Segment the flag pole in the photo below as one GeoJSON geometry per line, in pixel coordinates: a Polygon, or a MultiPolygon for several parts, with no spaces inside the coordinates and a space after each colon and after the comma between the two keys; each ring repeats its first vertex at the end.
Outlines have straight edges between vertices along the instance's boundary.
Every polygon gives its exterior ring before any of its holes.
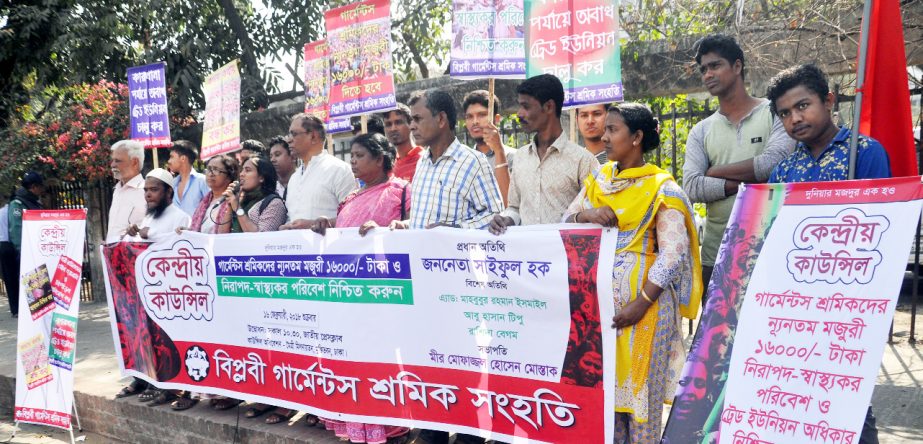
{"type": "Polygon", "coordinates": [[[859,61],[857,74],[856,93],[854,104],[854,112],[851,131],[850,143],[848,175],[849,180],[855,179],[855,175],[857,155],[857,147],[862,107],[863,93],[865,78],[871,14],[871,9],[873,0],[865,0],[864,4],[859,53],[859,61]]]}

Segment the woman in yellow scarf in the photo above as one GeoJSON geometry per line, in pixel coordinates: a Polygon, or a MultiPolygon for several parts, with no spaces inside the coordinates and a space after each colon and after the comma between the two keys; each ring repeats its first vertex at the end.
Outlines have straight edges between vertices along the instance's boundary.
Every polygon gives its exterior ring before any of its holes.
{"type": "Polygon", "coordinates": [[[659,146],[658,121],[646,105],[627,103],[609,108],[603,137],[609,161],[585,180],[583,188],[565,213],[564,222],[593,223],[619,228],[613,276],[615,315],[612,327],[617,329],[615,406],[616,410],[615,443],[654,443],[660,441],[663,403],[670,402],[684,361],[680,316],[695,318],[702,291],[698,240],[692,216],[692,206],[681,188],[667,171],[644,161],[643,154],[659,146]]]}

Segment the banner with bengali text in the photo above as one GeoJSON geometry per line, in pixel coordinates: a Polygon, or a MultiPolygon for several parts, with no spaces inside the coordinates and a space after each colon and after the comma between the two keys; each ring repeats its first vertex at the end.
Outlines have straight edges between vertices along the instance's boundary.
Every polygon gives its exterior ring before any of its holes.
{"type": "Polygon", "coordinates": [[[923,201],[923,187],[918,176],[906,178],[814,183],[745,185],[739,194],[715,264],[703,317],[684,369],[664,435],[664,443],[728,442],[750,444],[804,442],[857,444],[872,395],[923,201]]]}
{"type": "Polygon", "coordinates": [[[80,297],[84,245],[86,210],[28,210],[23,213],[21,266],[16,366],[15,421],[53,426],[66,429],[71,427],[71,414],[73,403],[73,367],[75,360],[77,325],[80,297]]]}
{"type": "Polygon", "coordinates": [[[303,45],[303,52],[305,68],[304,74],[305,94],[305,113],[316,116],[324,122],[326,131],[331,134],[353,130],[349,118],[338,119],[331,121],[329,117],[329,87],[330,83],[329,56],[329,47],[324,39],[303,45]]]}
{"type": "Polygon", "coordinates": [[[430,230],[376,230],[362,238],[355,229],[328,231],[326,237],[307,231],[216,235],[189,233],[164,237],[152,244],[121,243],[102,246],[113,331],[123,373],[155,382],[160,387],[232,396],[306,411],[329,418],[468,433],[508,441],[515,437],[544,442],[563,442],[578,435],[590,442],[612,442],[614,403],[607,387],[614,387],[614,330],[608,327],[613,314],[611,287],[615,231],[576,225],[533,228],[517,227],[498,237],[483,231],[442,228],[430,230]]]}
{"type": "Polygon", "coordinates": [[[545,73],[555,75],[562,81],[565,91],[564,108],[570,108],[592,104],[617,102],[623,100],[620,58],[618,0],[585,0],[578,2],[547,2],[543,0],[524,0],[527,56],[526,57],[527,78],[545,73]]]}
{"type": "Polygon", "coordinates": [[[203,88],[206,100],[205,118],[202,137],[201,158],[206,160],[216,155],[234,151],[240,148],[240,97],[241,79],[236,60],[221,67],[206,78],[203,88]]]}
{"type": "Polygon", "coordinates": [[[325,15],[330,66],[329,116],[331,120],[396,109],[396,103],[391,46],[390,0],[366,0],[330,10],[325,15]]]}
{"type": "Polygon", "coordinates": [[[127,73],[129,92],[129,100],[131,139],[142,143],[146,148],[169,147],[172,143],[170,134],[169,115],[167,105],[167,94],[165,84],[165,62],[160,62],[152,64],[129,68],[127,73]]]}
{"type": "Polygon", "coordinates": [[[493,0],[486,3],[479,0],[453,0],[452,39],[450,73],[450,77],[464,79],[493,78],[505,78],[520,79],[525,77],[524,14],[522,0],[493,0]]]}

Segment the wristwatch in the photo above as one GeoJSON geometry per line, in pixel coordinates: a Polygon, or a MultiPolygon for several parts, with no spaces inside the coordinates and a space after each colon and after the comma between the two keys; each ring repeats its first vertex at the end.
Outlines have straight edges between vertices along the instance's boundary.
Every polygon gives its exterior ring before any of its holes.
{"type": "Polygon", "coordinates": [[[236,211],[236,215],[239,216],[243,216],[245,213],[244,209],[241,207],[239,207],[236,211]]]}

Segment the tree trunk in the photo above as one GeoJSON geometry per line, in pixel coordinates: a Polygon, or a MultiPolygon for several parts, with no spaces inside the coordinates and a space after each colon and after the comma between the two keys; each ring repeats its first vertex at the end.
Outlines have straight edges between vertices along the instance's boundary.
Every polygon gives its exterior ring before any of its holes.
{"type": "Polygon", "coordinates": [[[243,21],[232,0],[219,0],[232,30],[237,37],[241,48],[241,57],[243,64],[244,71],[253,79],[259,90],[257,97],[254,97],[257,105],[263,107],[268,106],[267,93],[263,84],[258,63],[255,55],[255,51],[253,43],[247,31],[243,21]]]}

